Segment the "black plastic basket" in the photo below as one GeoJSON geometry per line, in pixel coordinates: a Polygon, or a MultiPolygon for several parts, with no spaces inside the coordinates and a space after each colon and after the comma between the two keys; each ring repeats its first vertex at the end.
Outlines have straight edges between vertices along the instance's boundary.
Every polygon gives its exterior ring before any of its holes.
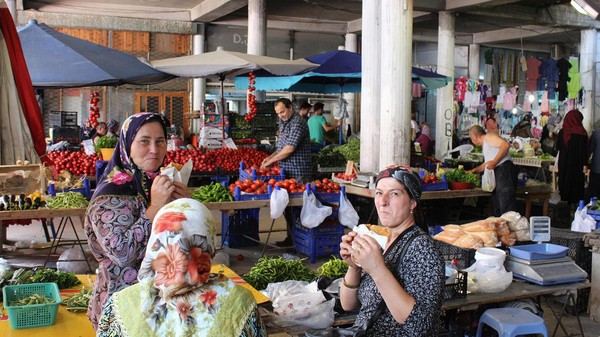
{"type": "Polygon", "coordinates": [[[446,284],[444,288],[444,300],[448,300],[460,298],[465,298],[467,295],[467,279],[468,273],[466,272],[458,271],[458,274],[455,283],[446,284]]]}
{"type": "Polygon", "coordinates": [[[592,253],[589,247],[585,247],[583,238],[586,233],[573,232],[569,229],[555,228],[551,228],[551,243],[567,247],[569,247],[568,254],[580,268],[587,272],[591,281],[592,257],[592,253]]]}
{"type": "Polygon", "coordinates": [[[434,245],[435,246],[445,261],[451,261],[456,260],[456,264],[459,269],[463,269],[469,267],[474,261],[475,254],[476,250],[472,249],[465,249],[449,244],[445,242],[433,239],[434,245]]]}

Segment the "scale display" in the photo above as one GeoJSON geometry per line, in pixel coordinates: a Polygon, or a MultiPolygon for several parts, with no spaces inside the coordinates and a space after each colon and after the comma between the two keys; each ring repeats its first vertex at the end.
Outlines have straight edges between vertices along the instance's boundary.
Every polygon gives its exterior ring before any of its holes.
{"type": "Polygon", "coordinates": [[[553,259],[530,261],[523,259],[516,258],[512,256],[507,256],[505,264],[506,269],[512,272],[514,276],[541,285],[547,285],[567,283],[581,281],[587,279],[588,275],[585,271],[575,264],[575,262],[569,257],[565,257],[553,259]]]}

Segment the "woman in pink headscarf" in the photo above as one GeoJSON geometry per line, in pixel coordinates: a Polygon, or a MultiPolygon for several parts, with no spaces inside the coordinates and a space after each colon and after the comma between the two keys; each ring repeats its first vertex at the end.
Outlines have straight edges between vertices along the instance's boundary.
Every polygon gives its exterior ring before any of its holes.
{"type": "Polygon", "coordinates": [[[421,148],[421,151],[424,156],[428,156],[432,155],[433,149],[433,142],[431,134],[431,131],[426,122],[422,122],[422,130],[420,135],[415,139],[415,143],[419,143],[421,148]]]}

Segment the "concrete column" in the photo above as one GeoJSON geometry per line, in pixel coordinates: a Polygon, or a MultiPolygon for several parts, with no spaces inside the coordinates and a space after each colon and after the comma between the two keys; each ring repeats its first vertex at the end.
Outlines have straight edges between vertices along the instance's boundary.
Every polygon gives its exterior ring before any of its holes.
{"type": "Polygon", "coordinates": [[[360,132],[361,136],[360,141],[360,171],[378,173],[379,169],[379,137],[380,103],[379,95],[380,89],[380,65],[381,45],[380,12],[382,0],[362,1],[362,54],[361,105],[360,132]]]}
{"type": "MultiPolygon", "coordinates": [[[[206,78],[194,78],[193,81],[193,87],[192,106],[194,111],[202,110],[202,105],[205,100],[206,92],[206,78]]],[[[197,24],[198,28],[197,32],[193,36],[193,54],[197,55],[201,54],[205,52],[205,28],[204,24],[197,24]]]]}
{"type": "Polygon", "coordinates": [[[579,64],[581,77],[581,84],[584,89],[584,100],[585,104],[580,109],[580,110],[584,117],[583,124],[589,135],[592,132],[596,117],[594,111],[595,102],[593,101],[595,97],[594,92],[594,67],[596,47],[597,32],[596,29],[587,29],[581,31],[580,60],[579,64]]]}
{"type": "Polygon", "coordinates": [[[12,17],[15,24],[16,25],[18,24],[17,15],[17,13],[16,0],[5,0],[7,7],[12,17]]]}
{"type": "Polygon", "coordinates": [[[468,75],[470,79],[478,80],[480,73],[480,44],[469,44],[469,52],[468,75]]]}
{"type": "Polygon", "coordinates": [[[394,164],[410,165],[410,155],[412,143],[410,138],[411,132],[410,123],[411,119],[412,61],[412,44],[413,4],[411,0],[382,0],[381,5],[381,85],[379,99],[382,103],[380,109],[381,113],[380,122],[380,139],[379,143],[380,149],[379,167],[382,168],[394,164]]]}
{"type": "MultiPolygon", "coordinates": [[[[452,99],[453,95],[453,80],[452,79],[447,86],[437,89],[436,106],[435,139],[436,140],[435,151],[435,156],[441,160],[444,154],[452,147],[452,136],[454,131],[453,124],[454,118],[453,103],[452,99]]],[[[438,43],[438,50],[437,61],[438,67],[437,72],[450,77],[454,79],[454,58],[455,40],[454,36],[455,24],[455,18],[453,13],[447,12],[439,12],[438,43]]]]}
{"type": "MultiPolygon", "coordinates": [[[[266,55],[266,47],[267,33],[266,28],[267,24],[266,11],[266,0],[248,0],[248,28],[247,51],[248,54],[257,55],[266,55]]],[[[266,91],[255,91],[254,94],[256,97],[257,102],[266,102],[266,91]]]]}
{"type": "MultiPolygon", "coordinates": [[[[343,134],[343,138],[346,142],[347,129],[349,125],[353,133],[357,131],[355,122],[356,118],[356,111],[355,107],[356,101],[356,94],[352,93],[345,93],[343,96],[347,103],[348,118],[346,118],[342,126],[343,134]]],[[[357,34],[353,33],[349,33],[345,35],[345,50],[352,52],[357,52],[358,49],[357,34]]]]}

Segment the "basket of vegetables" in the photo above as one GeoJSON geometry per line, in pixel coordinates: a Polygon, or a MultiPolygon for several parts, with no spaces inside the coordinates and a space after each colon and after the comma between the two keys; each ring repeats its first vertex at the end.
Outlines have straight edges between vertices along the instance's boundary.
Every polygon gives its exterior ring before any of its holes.
{"type": "Polygon", "coordinates": [[[446,170],[446,177],[450,190],[459,190],[470,189],[474,187],[479,187],[481,182],[479,175],[473,173],[469,173],[460,167],[459,169],[446,170]]]}
{"type": "Polygon", "coordinates": [[[39,283],[35,284],[30,284],[7,286],[3,287],[3,305],[8,310],[9,322],[12,329],[19,329],[53,325],[55,322],[59,304],[62,302],[58,287],[56,283],[39,283]]]}

